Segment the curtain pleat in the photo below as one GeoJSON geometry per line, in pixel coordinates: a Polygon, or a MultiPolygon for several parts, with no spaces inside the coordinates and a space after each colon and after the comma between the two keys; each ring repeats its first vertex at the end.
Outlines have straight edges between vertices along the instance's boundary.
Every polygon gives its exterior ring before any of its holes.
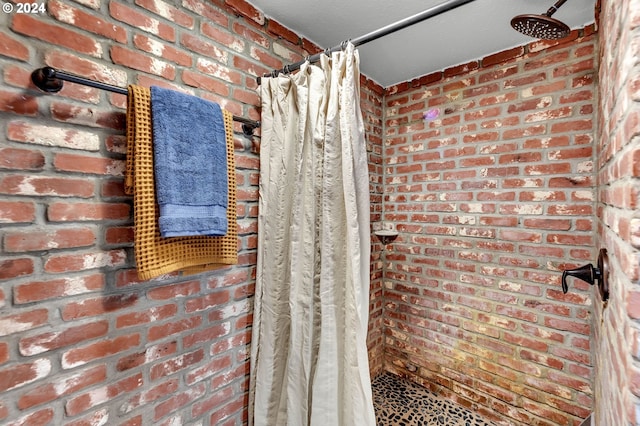
{"type": "Polygon", "coordinates": [[[359,55],[351,43],[344,50],[322,58],[319,65],[304,64],[297,74],[262,79],[262,124],[257,274],[252,337],[249,405],[251,426],[375,426],[366,343],[368,316],[370,245],[369,208],[369,182],[364,130],[359,103],[359,55]]]}

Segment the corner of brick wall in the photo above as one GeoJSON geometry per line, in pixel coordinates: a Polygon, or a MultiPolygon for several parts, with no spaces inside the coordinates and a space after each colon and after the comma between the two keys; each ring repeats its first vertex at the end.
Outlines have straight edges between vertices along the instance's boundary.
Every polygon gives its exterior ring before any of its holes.
{"type": "MultiPolygon", "coordinates": [[[[384,89],[379,85],[365,76],[361,76],[360,82],[361,102],[367,146],[370,182],[370,192],[371,214],[370,219],[372,230],[380,224],[382,212],[383,182],[383,132],[382,117],[384,89]]],[[[382,267],[382,248],[372,235],[369,318],[368,343],[369,366],[372,378],[376,376],[383,369],[383,353],[384,349],[383,330],[382,267]]]]}

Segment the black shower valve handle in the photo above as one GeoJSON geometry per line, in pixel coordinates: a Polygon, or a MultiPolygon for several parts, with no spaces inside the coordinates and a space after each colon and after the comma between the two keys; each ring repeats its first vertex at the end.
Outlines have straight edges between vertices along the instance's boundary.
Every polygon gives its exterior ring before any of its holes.
{"type": "Polygon", "coordinates": [[[597,268],[590,264],[589,264],[573,269],[563,271],[562,278],[562,288],[565,295],[568,291],[568,285],[566,280],[567,276],[572,276],[580,279],[594,286],[596,279],[598,282],[598,288],[602,301],[605,302],[609,299],[609,294],[610,290],[609,285],[609,261],[607,251],[605,248],[600,248],[597,261],[597,268]]]}
{"type": "Polygon", "coordinates": [[[597,268],[593,267],[590,263],[574,269],[568,270],[563,271],[562,278],[562,285],[563,293],[567,294],[568,290],[568,285],[566,280],[567,276],[572,276],[576,278],[580,279],[590,284],[590,285],[594,285],[596,279],[601,279],[601,271],[597,268]]]}

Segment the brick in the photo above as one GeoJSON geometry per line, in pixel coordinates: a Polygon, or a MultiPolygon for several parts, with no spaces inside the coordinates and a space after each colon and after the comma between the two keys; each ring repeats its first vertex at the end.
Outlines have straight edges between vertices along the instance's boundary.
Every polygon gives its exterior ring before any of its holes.
{"type": "Polygon", "coordinates": [[[280,69],[284,66],[282,60],[275,58],[265,51],[254,46],[250,47],[250,57],[270,69],[280,69]]]}
{"type": "Polygon", "coordinates": [[[90,414],[67,423],[68,426],[83,426],[94,425],[101,424],[99,425],[108,424],[109,419],[109,415],[108,410],[105,408],[94,412],[90,414]]]}
{"type": "Polygon", "coordinates": [[[187,382],[190,386],[196,383],[218,375],[222,372],[228,370],[232,365],[231,357],[225,356],[226,357],[217,358],[212,360],[203,366],[197,368],[187,374],[186,379],[187,382]]]}
{"type": "Polygon", "coordinates": [[[523,65],[523,69],[526,71],[530,71],[538,69],[547,69],[554,65],[566,63],[569,58],[569,51],[564,50],[562,51],[554,52],[554,53],[541,56],[535,56],[530,60],[526,61],[523,65]]]}
{"type": "Polygon", "coordinates": [[[123,266],[126,262],[127,258],[127,253],[123,250],[110,250],[112,251],[94,252],[75,254],[62,254],[49,256],[44,265],[45,272],[54,273],[58,273],[80,271],[89,270],[99,268],[123,266]]]}
{"type": "Polygon", "coordinates": [[[162,286],[151,289],[147,291],[147,297],[151,300],[167,300],[196,295],[200,293],[201,289],[200,283],[197,281],[190,281],[186,282],[162,286]]]}
{"type": "Polygon", "coordinates": [[[72,154],[56,154],[53,163],[55,168],[61,171],[81,173],[84,174],[91,174],[115,176],[124,176],[125,161],[106,158],[101,158],[72,154]]]}
{"type": "MultiPolygon", "coordinates": [[[[6,363],[9,359],[10,358],[9,353],[9,348],[8,343],[4,342],[0,342],[0,364],[6,363]]],[[[2,418],[0,415],[0,419],[2,418]]]]}
{"type": "MultiPolygon", "coordinates": [[[[456,80],[446,84],[442,88],[443,93],[462,91],[460,90],[466,89],[471,86],[475,83],[475,78],[466,78],[464,79],[456,80]]],[[[443,98],[443,102],[444,100],[447,98],[443,98]]],[[[431,103],[430,106],[434,106],[431,103]]]]}
{"type": "Polygon", "coordinates": [[[179,389],[179,382],[177,378],[173,378],[150,388],[128,399],[120,408],[120,412],[128,413],[139,407],[149,405],[158,400],[176,393],[179,389]]]}
{"type": "Polygon", "coordinates": [[[229,53],[212,43],[199,37],[189,34],[183,34],[180,41],[182,46],[191,51],[214,59],[220,63],[224,64],[228,63],[229,53]]]}
{"type": "Polygon", "coordinates": [[[43,125],[16,121],[8,122],[8,137],[10,140],[32,144],[90,151],[98,151],[100,147],[100,140],[98,135],[91,132],[43,125]]]}
{"type": "Polygon", "coordinates": [[[194,20],[191,16],[163,1],[159,0],[136,0],[135,3],[140,6],[170,21],[188,29],[193,29],[194,25],[194,20]]]}
{"type": "Polygon", "coordinates": [[[468,74],[472,71],[477,70],[481,65],[476,61],[472,61],[467,63],[447,68],[443,71],[443,75],[445,79],[464,74],[468,74]]]}
{"type": "Polygon", "coordinates": [[[589,59],[568,65],[563,65],[556,68],[553,72],[553,77],[556,78],[562,77],[566,77],[572,74],[591,71],[594,69],[594,58],[589,58],[589,59]]]}
{"type": "Polygon", "coordinates": [[[51,371],[51,361],[47,359],[42,358],[29,363],[19,364],[0,370],[0,391],[4,392],[27,385],[48,376],[51,371]]]}
{"type": "Polygon", "coordinates": [[[39,251],[83,247],[90,246],[95,243],[96,237],[91,229],[87,228],[70,228],[65,229],[46,231],[35,231],[23,230],[19,232],[9,232],[4,235],[3,247],[6,252],[14,252],[18,253],[23,252],[39,251]]]}
{"type": "Polygon", "coordinates": [[[188,317],[169,323],[149,328],[148,333],[148,340],[153,341],[175,334],[183,333],[185,331],[194,329],[200,326],[202,322],[201,318],[197,316],[188,317]]]}
{"type": "Polygon", "coordinates": [[[162,77],[168,80],[174,80],[176,76],[176,71],[175,66],[169,63],[117,45],[113,45],[110,50],[110,55],[114,63],[134,69],[162,77]]]}
{"type": "Polygon", "coordinates": [[[128,204],[120,203],[75,203],[57,202],[50,205],[47,210],[47,218],[53,222],[99,221],[102,220],[124,220],[130,217],[131,208],[128,204]]]}
{"type": "Polygon", "coordinates": [[[479,71],[480,73],[478,77],[478,83],[483,84],[492,81],[498,80],[518,74],[518,66],[506,66],[502,68],[484,68],[479,71]]]}
{"type": "Polygon", "coordinates": [[[125,129],[125,117],[123,113],[111,111],[100,111],[94,107],[88,108],[78,106],[60,102],[53,102],[50,108],[52,117],[57,121],[69,123],[78,124],[85,126],[109,128],[116,130],[121,130],[125,129]]]}
{"type": "Polygon", "coordinates": [[[234,413],[243,412],[245,404],[243,398],[236,398],[236,400],[232,401],[221,408],[215,410],[209,419],[210,424],[219,424],[222,426],[231,426],[236,422],[232,417],[229,421],[225,423],[220,423],[224,418],[230,417],[234,415],[234,413]]]}
{"type": "Polygon", "coordinates": [[[559,330],[568,331],[575,333],[586,335],[589,335],[590,331],[590,327],[589,324],[582,324],[577,321],[575,321],[545,317],[544,320],[544,324],[549,327],[559,330]]]}
{"type": "Polygon", "coordinates": [[[511,104],[506,111],[510,114],[531,110],[545,108],[549,107],[553,101],[553,97],[549,96],[539,98],[535,99],[528,99],[524,101],[517,104],[511,104]]]}
{"type": "Polygon", "coordinates": [[[143,422],[142,417],[141,415],[138,415],[121,423],[119,426],[143,426],[143,422]]]}
{"type": "Polygon", "coordinates": [[[217,292],[208,294],[202,297],[190,300],[185,303],[185,310],[187,313],[191,313],[200,311],[204,310],[227,303],[230,298],[230,296],[228,291],[217,292]]]}
{"type": "Polygon", "coordinates": [[[191,67],[193,62],[192,58],[189,54],[170,45],[153,39],[144,35],[136,34],[134,37],[134,45],[139,49],[179,65],[187,67],[191,67]]]}
{"type": "MultiPolygon", "coordinates": [[[[50,50],[45,55],[45,63],[52,67],[57,68],[83,76],[90,79],[117,86],[124,87],[128,84],[128,77],[126,72],[120,69],[86,59],[81,58],[73,54],[56,50],[50,50]]],[[[80,86],[85,90],[84,86],[80,86]]]]}
{"type": "Polygon", "coordinates": [[[15,278],[32,274],[34,271],[34,267],[33,260],[29,258],[16,258],[12,259],[0,260],[0,280],[12,279],[15,278]]]}
{"type": "Polygon", "coordinates": [[[111,227],[105,230],[105,243],[112,245],[132,244],[134,240],[134,228],[129,226],[125,227],[111,227]]]}
{"type": "Polygon", "coordinates": [[[76,347],[66,351],[62,354],[61,365],[63,369],[70,369],[126,351],[139,345],[140,343],[140,334],[132,334],[130,335],[120,336],[109,340],[105,339],[98,342],[81,347],[76,347]]]}
{"type": "Polygon", "coordinates": [[[568,231],[571,227],[572,224],[570,220],[562,219],[525,219],[522,224],[527,228],[541,229],[547,230],[568,231]]]}
{"type": "Polygon", "coordinates": [[[118,295],[100,297],[71,302],[62,308],[61,313],[62,319],[66,321],[102,315],[130,307],[135,306],[138,301],[138,296],[135,294],[122,294],[118,295]]]}
{"type": "Polygon", "coordinates": [[[127,5],[115,1],[109,3],[109,12],[112,18],[116,20],[132,26],[146,32],[150,33],[168,41],[173,42],[176,40],[175,34],[176,32],[174,28],[169,25],[150,17],[127,5]]]}
{"type": "Polygon", "coordinates": [[[116,398],[124,393],[132,392],[143,385],[143,378],[141,373],[134,375],[105,386],[91,390],[85,393],[69,399],[65,405],[65,412],[70,416],[74,416],[90,409],[96,406],[107,402],[116,398]]]}
{"type": "Polygon", "coordinates": [[[87,387],[95,385],[108,379],[105,365],[100,365],[69,375],[63,376],[56,379],[56,383],[49,383],[41,385],[21,395],[18,401],[18,407],[23,410],[43,404],[51,402],[57,399],[74,393],[87,387]]]}
{"type": "Polygon", "coordinates": [[[463,98],[467,98],[485,95],[496,92],[500,91],[500,86],[496,83],[492,84],[488,84],[483,86],[478,86],[463,91],[463,98]]]}
{"type": "Polygon", "coordinates": [[[549,347],[548,343],[541,340],[537,340],[522,336],[507,332],[503,332],[503,336],[506,342],[511,343],[519,347],[523,347],[539,352],[547,352],[549,347]]]}
{"type": "Polygon", "coordinates": [[[224,3],[231,8],[248,19],[256,24],[261,26],[265,24],[265,19],[264,14],[250,4],[244,0],[225,0],[224,3]]]}
{"type": "Polygon", "coordinates": [[[116,320],[116,328],[121,328],[135,326],[158,321],[161,321],[176,315],[177,311],[177,306],[174,304],[170,304],[162,306],[153,307],[144,311],[119,315],[116,320]]]}
{"type": "Polygon", "coordinates": [[[61,178],[38,176],[14,175],[10,175],[0,179],[0,193],[16,195],[39,196],[76,197],[84,198],[88,198],[94,195],[94,184],[85,180],[65,178],[61,178]]]}
{"type": "Polygon", "coordinates": [[[0,317],[0,336],[5,336],[13,334],[20,333],[36,328],[45,324],[48,322],[48,311],[45,309],[35,309],[31,311],[16,313],[12,315],[0,317]]]}
{"type": "Polygon", "coordinates": [[[555,424],[561,424],[569,422],[569,420],[566,414],[559,413],[559,412],[549,408],[548,404],[537,404],[532,401],[525,401],[523,404],[523,408],[532,413],[544,419],[547,419],[555,424]]]}
{"type": "Polygon", "coordinates": [[[631,318],[635,319],[640,318],[640,292],[634,291],[629,291],[626,298],[627,313],[631,318]]]}
{"type": "Polygon", "coordinates": [[[77,52],[99,58],[103,53],[101,44],[92,38],[58,25],[53,25],[42,20],[34,17],[30,14],[23,14],[18,13],[13,16],[11,29],[15,32],[39,39],[51,44],[58,45],[77,52]]]}
{"type": "Polygon", "coordinates": [[[204,359],[204,352],[201,348],[192,352],[186,352],[176,357],[159,363],[152,366],[149,373],[150,379],[154,380],[174,374],[193,365],[197,364],[204,359]]]}
{"type": "Polygon", "coordinates": [[[22,356],[31,356],[68,346],[76,345],[84,341],[101,337],[106,335],[109,327],[107,321],[100,321],[93,323],[71,327],[57,331],[44,333],[28,337],[21,338],[19,342],[19,349],[22,356]]]}
{"type": "Polygon", "coordinates": [[[42,170],[45,164],[45,159],[42,153],[43,152],[24,149],[5,148],[0,150],[0,168],[20,170],[42,170]]]}
{"type": "Polygon", "coordinates": [[[234,396],[232,387],[226,387],[226,388],[218,390],[212,395],[201,401],[196,402],[193,406],[192,410],[192,414],[195,418],[201,416],[205,413],[213,410],[217,407],[225,403],[230,401],[234,396]]]}
{"type": "Polygon", "coordinates": [[[199,73],[196,73],[189,70],[184,70],[182,73],[182,81],[187,85],[192,87],[201,88],[224,97],[230,96],[230,90],[228,84],[222,82],[217,79],[206,76],[199,73]]]}
{"type": "Polygon", "coordinates": [[[231,325],[227,322],[221,324],[217,324],[189,335],[184,335],[183,340],[183,344],[185,348],[189,348],[197,345],[209,342],[214,342],[221,337],[227,335],[231,330],[231,325]]]}
{"type": "Polygon", "coordinates": [[[525,49],[522,45],[511,49],[490,55],[484,57],[481,61],[482,67],[487,68],[491,66],[501,64],[523,56],[525,53],[525,49]]]}
{"type": "Polygon", "coordinates": [[[65,23],[92,33],[109,38],[120,43],[126,43],[127,37],[127,32],[123,27],[106,21],[95,15],[87,13],[82,10],[63,3],[57,0],[47,2],[47,11],[58,20],[65,23]]]}
{"type": "Polygon", "coordinates": [[[26,61],[29,59],[30,55],[28,47],[22,42],[3,31],[0,31],[0,55],[8,57],[17,59],[22,61],[26,61]]]}
{"type": "Polygon", "coordinates": [[[583,120],[577,120],[560,123],[553,124],[551,127],[551,133],[565,133],[574,131],[578,131],[591,130],[593,127],[593,123],[591,119],[587,119],[583,120]]]}
{"type": "Polygon", "coordinates": [[[127,196],[124,191],[124,180],[120,179],[101,180],[101,184],[100,193],[105,199],[114,198],[119,198],[127,196]]]}
{"type": "MultiPolygon", "coordinates": [[[[233,22],[232,27],[233,33],[239,36],[242,40],[246,40],[258,45],[266,49],[270,48],[270,40],[266,36],[243,24],[239,22],[233,22]]],[[[303,46],[305,50],[310,51],[306,46],[303,41],[303,46]]],[[[314,54],[316,50],[317,46],[314,50],[314,54]]],[[[310,45],[309,48],[313,49],[310,45]]],[[[227,27],[225,24],[223,27],[227,27]]]]}
{"type": "MultiPolygon", "coordinates": [[[[32,202],[12,201],[0,201],[0,223],[32,223],[35,219],[35,207],[32,202]]],[[[0,279],[4,275],[0,272],[0,279]]],[[[3,264],[0,261],[0,266],[3,264]]]]}
{"type": "Polygon", "coordinates": [[[544,134],[546,131],[546,127],[543,125],[536,125],[525,128],[508,130],[503,132],[503,138],[508,139],[514,139],[544,134]]]}
{"type": "Polygon", "coordinates": [[[206,385],[202,383],[191,387],[184,391],[175,393],[169,399],[158,404],[154,407],[154,420],[157,420],[187,405],[191,402],[200,398],[206,394],[206,385]]]}
{"type": "Polygon", "coordinates": [[[42,425],[46,425],[53,421],[54,417],[54,410],[50,408],[46,408],[36,412],[24,415],[8,425],[9,426],[21,426],[42,425]]]}
{"type": "Polygon", "coordinates": [[[144,351],[135,353],[119,359],[116,366],[116,371],[124,371],[138,367],[145,364],[149,364],[156,360],[176,353],[177,349],[177,344],[176,340],[171,342],[163,343],[153,346],[148,347],[144,351]]]}
{"type": "Polygon", "coordinates": [[[524,121],[528,123],[536,122],[554,120],[569,117],[572,113],[572,107],[564,107],[561,108],[550,110],[539,111],[525,115],[524,121]]]}
{"type": "MultiPolygon", "coordinates": [[[[201,28],[202,34],[226,48],[232,49],[241,53],[244,51],[246,45],[245,41],[235,36],[230,32],[215,26],[204,23],[201,28]]],[[[217,56],[207,55],[212,57],[222,63],[228,64],[227,55],[225,51],[223,61],[220,55],[217,56]]]]}
{"type": "Polygon", "coordinates": [[[290,30],[273,19],[269,19],[266,26],[267,32],[268,32],[295,45],[299,45],[299,36],[294,32],[290,30]]]}
{"type": "Polygon", "coordinates": [[[186,9],[190,10],[203,17],[207,18],[207,20],[220,26],[225,28],[229,26],[229,16],[218,9],[218,8],[207,2],[203,2],[196,0],[184,0],[182,4],[186,9]]]}
{"type": "MultiPolygon", "coordinates": [[[[36,99],[32,96],[21,93],[16,93],[4,90],[0,90],[0,111],[5,112],[34,117],[38,112],[38,104],[36,99]]],[[[16,16],[23,16],[21,13],[16,16]]]]}
{"type": "Polygon", "coordinates": [[[228,67],[217,62],[208,60],[205,58],[199,57],[196,63],[197,70],[201,72],[227,82],[238,85],[242,83],[242,75],[228,67]]]}
{"type": "Polygon", "coordinates": [[[504,82],[504,89],[516,88],[522,86],[526,86],[543,82],[547,79],[546,73],[542,72],[540,73],[532,74],[528,76],[524,77],[509,79],[504,82]]]}
{"type": "Polygon", "coordinates": [[[9,65],[4,67],[3,72],[5,83],[9,86],[19,87],[25,89],[33,89],[35,86],[31,80],[32,69],[27,69],[22,66],[18,65],[9,65]]]}

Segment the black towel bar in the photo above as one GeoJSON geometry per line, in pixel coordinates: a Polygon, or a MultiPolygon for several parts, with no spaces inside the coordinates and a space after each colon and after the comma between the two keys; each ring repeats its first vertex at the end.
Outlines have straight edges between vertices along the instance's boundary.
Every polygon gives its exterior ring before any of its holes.
{"type": "MultiPolygon", "coordinates": [[[[63,86],[63,81],[68,81],[120,94],[127,95],[127,89],[93,80],[89,79],[50,67],[44,67],[34,70],[30,76],[34,84],[40,89],[46,92],[53,93],[60,91],[63,86]]],[[[242,123],[242,127],[243,133],[247,136],[252,136],[254,129],[260,127],[260,122],[241,117],[234,116],[232,120],[242,123]]]]}

